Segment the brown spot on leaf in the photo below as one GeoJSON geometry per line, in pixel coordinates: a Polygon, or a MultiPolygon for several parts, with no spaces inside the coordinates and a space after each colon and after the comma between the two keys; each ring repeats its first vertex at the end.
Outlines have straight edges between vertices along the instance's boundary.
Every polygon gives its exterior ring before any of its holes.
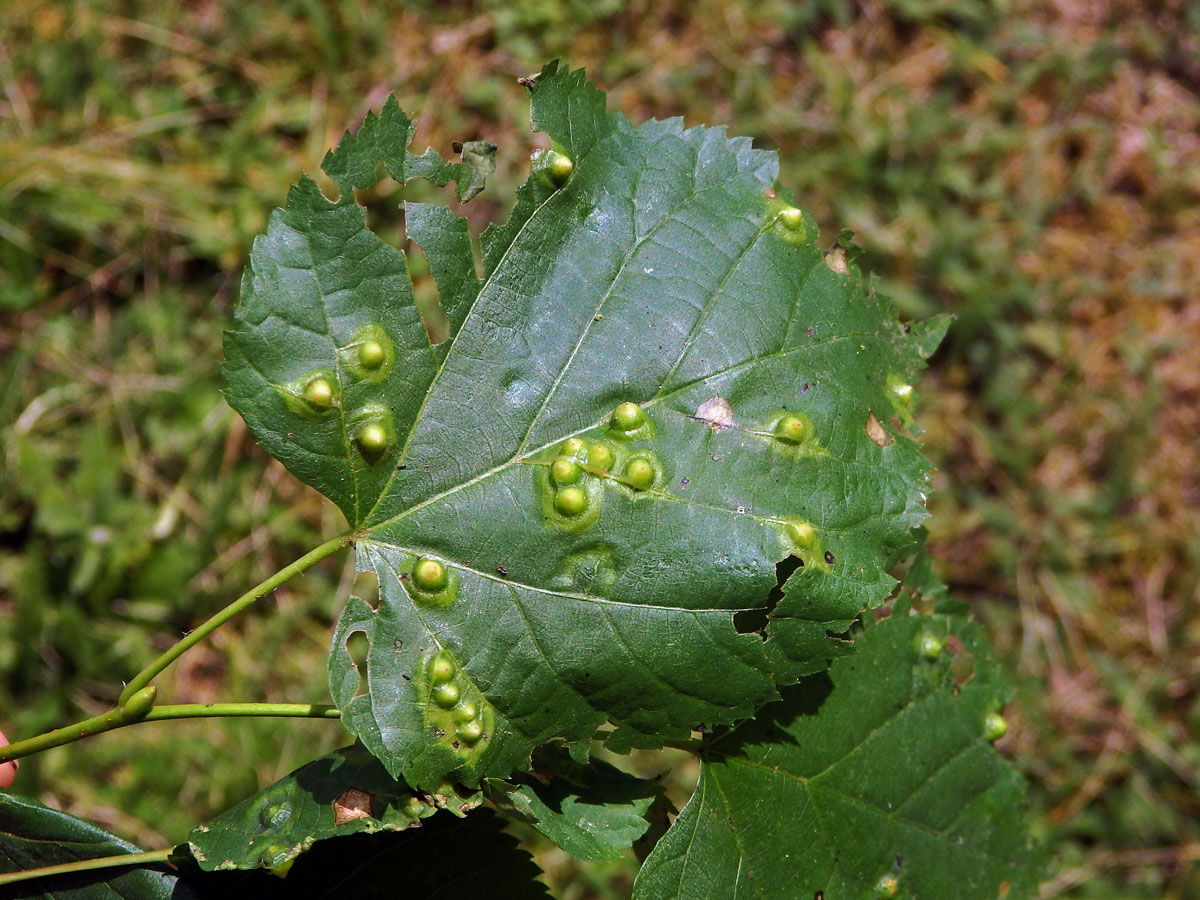
{"type": "Polygon", "coordinates": [[[349,788],[336,798],[333,802],[335,818],[335,826],[340,826],[356,820],[372,818],[373,795],[365,791],[355,788],[349,788]]]}
{"type": "Polygon", "coordinates": [[[876,444],[881,447],[886,447],[891,445],[895,439],[891,434],[887,432],[878,418],[873,413],[869,413],[866,423],[866,432],[869,438],[876,444]]]}
{"type": "Polygon", "coordinates": [[[951,672],[954,683],[956,687],[960,687],[968,682],[973,676],[975,672],[975,661],[973,655],[967,652],[964,652],[954,656],[951,662],[951,672]]]}
{"type": "Polygon", "coordinates": [[[726,398],[719,396],[714,396],[700,403],[695,412],[694,418],[707,424],[714,430],[719,431],[733,427],[733,408],[726,398]]]}
{"type": "Polygon", "coordinates": [[[846,248],[836,245],[829,250],[824,255],[825,264],[833,271],[842,275],[849,275],[849,258],[846,248]]]}

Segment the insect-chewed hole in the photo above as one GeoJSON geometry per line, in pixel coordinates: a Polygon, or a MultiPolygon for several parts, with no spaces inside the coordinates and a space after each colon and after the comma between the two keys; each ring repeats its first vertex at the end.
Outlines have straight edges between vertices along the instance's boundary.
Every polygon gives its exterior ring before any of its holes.
{"type": "Polygon", "coordinates": [[[450,336],[451,324],[442,304],[438,289],[433,277],[430,264],[424,252],[417,243],[410,238],[406,238],[404,246],[414,293],[414,301],[431,343],[441,343],[450,336]]]}
{"type": "Polygon", "coordinates": [[[356,574],[352,588],[352,594],[367,603],[374,610],[378,610],[380,603],[380,596],[378,575],[372,571],[361,571],[356,574]]]}
{"type": "Polygon", "coordinates": [[[369,693],[369,685],[367,675],[367,662],[370,649],[370,641],[365,632],[359,631],[353,631],[346,638],[345,642],[346,650],[358,673],[358,683],[355,696],[362,696],[369,693]]]}
{"type": "Polygon", "coordinates": [[[769,621],[769,617],[783,597],[783,585],[793,573],[805,564],[798,556],[788,556],[776,564],[776,583],[769,592],[764,607],[739,611],[734,616],[734,624],[737,631],[742,634],[763,633],[769,621]]]}

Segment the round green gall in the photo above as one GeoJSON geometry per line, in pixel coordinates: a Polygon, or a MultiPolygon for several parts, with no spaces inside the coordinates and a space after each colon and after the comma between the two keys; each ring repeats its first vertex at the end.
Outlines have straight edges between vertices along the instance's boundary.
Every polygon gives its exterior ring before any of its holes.
{"type": "Polygon", "coordinates": [[[626,401],[616,407],[612,415],[612,423],[620,430],[626,432],[635,431],[645,423],[645,415],[641,407],[634,403],[626,401]]]}
{"type": "Polygon", "coordinates": [[[573,437],[566,440],[560,449],[561,455],[569,457],[576,457],[584,451],[586,445],[582,439],[573,437]]]}
{"type": "Polygon", "coordinates": [[[157,693],[156,685],[151,685],[133,694],[120,708],[121,719],[125,722],[135,722],[144,719],[150,712],[154,705],[157,693]]]}
{"type": "Polygon", "coordinates": [[[329,409],[333,404],[335,395],[332,383],[325,376],[319,376],[312,379],[304,386],[303,399],[312,406],[319,409],[329,409]]]}
{"type": "Polygon", "coordinates": [[[401,803],[401,812],[407,817],[415,820],[420,818],[421,814],[425,810],[425,805],[415,796],[409,796],[401,803]]]}
{"type": "Polygon", "coordinates": [[[917,637],[917,651],[922,658],[930,662],[935,661],[940,657],[943,651],[944,645],[943,641],[936,635],[929,633],[923,633],[917,637]]]}
{"type": "Polygon", "coordinates": [[[588,448],[587,459],[588,464],[601,471],[608,471],[612,466],[615,460],[614,453],[607,445],[600,443],[595,443],[588,448]]]}
{"type": "Polygon", "coordinates": [[[357,356],[359,364],[365,369],[373,371],[378,370],[386,361],[386,351],[384,347],[379,341],[368,340],[358,345],[357,356]]]}
{"type": "Polygon", "coordinates": [[[556,485],[564,486],[577,483],[582,476],[582,471],[578,464],[566,457],[559,457],[551,464],[550,471],[551,477],[556,485]]]}
{"type": "Polygon", "coordinates": [[[572,486],[564,488],[557,493],[554,500],[555,508],[559,514],[568,517],[575,517],[585,512],[588,506],[588,499],[586,494],[581,488],[572,486]]]}
{"type": "Polygon", "coordinates": [[[429,665],[429,678],[435,685],[450,682],[455,676],[457,668],[453,660],[447,654],[440,653],[434,656],[429,665]]]}
{"type": "Polygon", "coordinates": [[[984,724],[984,736],[986,740],[993,742],[1000,739],[1007,733],[1008,725],[1003,716],[995,712],[985,715],[984,724]]]}
{"type": "Polygon", "coordinates": [[[478,708],[476,704],[468,700],[463,700],[452,711],[452,715],[455,721],[460,724],[466,723],[475,719],[478,713],[478,708]]]}
{"type": "Polygon", "coordinates": [[[804,228],[804,220],[803,215],[800,209],[789,206],[780,210],[777,217],[779,222],[786,228],[792,231],[796,231],[804,228]]]}
{"type": "Polygon", "coordinates": [[[782,440],[793,443],[799,443],[804,439],[806,429],[803,420],[793,415],[786,415],[780,419],[775,428],[775,436],[782,440]]]}
{"type": "Polygon", "coordinates": [[[382,424],[375,422],[368,422],[361,427],[357,434],[356,439],[360,449],[364,456],[376,456],[387,449],[389,442],[387,431],[382,424]]]}
{"type": "Polygon", "coordinates": [[[458,735],[465,743],[474,744],[482,737],[482,725],[477,721],[471,721],[458,726],[456,730],[458,735]]]}
{"type": "Polygon", "coordinates": [[[573,171],[574,166],[572,160],[564,154],[556,151],[549,151],[546,155],[544,160],[545,172],[555,184],[561,185],[569,178],[573,171]]]}
{"type": "Polygon", "coordinates": [[[645,490],[653,485],[656,473],[653,465],[643,457],[634,457],[625,465],[624,477],[628,484],[636,490],[645,490]]]}
{"type": "Polygon", "coordinates": [[[810,549],[815,545],[816,537],[815,531],[810,524],[801,522],[794,522],[787,525],[787,532],[790,539],[798,546],[805,549],[810,549]]]}
{"type": "Polygon", "coordinates": [[[874,895],[881,900],[892,900],[898,896],[899,890],[899,879],[893,874],[886,874],[879,879],[875,887],[874,895]]]}
{"type": "Polygon", "coordinates": [[[415,564],[412,575],[413,584],[419,590],[425,593],[435,593],[441,591],[447,586],[449,577],[445,567],[441,562],[431,559],[421,559],[415,564]]]}
{"type": "Polygon", "coordinates": [[[432,693],[435,701],[437,705],[445,709],[451,709],[457,704],[460,698],[460,692],[458,687],[452,683],[447,683],[435,687],[432,693]]]}

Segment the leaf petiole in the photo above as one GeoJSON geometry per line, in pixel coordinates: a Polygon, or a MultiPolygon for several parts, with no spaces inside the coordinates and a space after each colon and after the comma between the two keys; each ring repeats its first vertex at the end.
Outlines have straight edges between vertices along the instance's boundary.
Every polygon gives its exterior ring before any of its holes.
{"type": "Polygon", "coordinates": [[[145,722],[190,718],[243,717],[340,718],[342,712],[333,706],[324,704],[235,702],[230,703],[177,704],[157,706],[140,718],[129,718],[118,708],[71,725],[0,747],[0,764],[129,725],[145,722]]]}
{"type": "Polygon", "coordinates": [[[118,705],[123,705],[135,694],[144,688],[158,675],[190,648],[258,600],[298,574],[303,572],[318,562],[351,544],[352,534],[348,532],[318,546],[251,589],[182,638],[128,682],[120,696],[118,705]]]}
{"type": "Polygon", "coordinates": [[[173,852],[172,848],[160,850],[80,860],[74,862],[0,874],[0,886],[43,877],[108,868],[131,866],[143,867],[155,863],[165,863],[173,852]]]}

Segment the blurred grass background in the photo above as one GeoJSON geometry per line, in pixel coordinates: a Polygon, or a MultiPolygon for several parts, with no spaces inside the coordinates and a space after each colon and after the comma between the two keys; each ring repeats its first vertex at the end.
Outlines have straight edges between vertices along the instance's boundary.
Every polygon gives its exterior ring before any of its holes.
{"type": "MultiPolygon", "coordinates": [[[[958,317],[922,388],[927,449],[937,468],[930,544],[953,591],[987,621],[1020,689],[1001,748],[1030,778],[1039,831],[1055,853],[1044,897],[1200,898],[1200,564],[1200,41],[1200,6],[1180,0],[859,0],[425,2],[399,5],[292,0],[270,4],[29,1],[4,4],[0,36],[0,720],[10,736],[36,733],[108,708],[125,679],[187,628],[342,525],[337,514],[258,450],[218,395],[220,346],[250,242],[301,170],[315,171],[326,148],[392,91],[420,120],[416,149],[483,137],[501,145],[499,173],[467,210],[479,226],[499,216],[528,163],[527,97],[515,80],[557,55],[587,70],[632,119],[683,114],[690,123],[720,123],[781,153],[783,185],[821,221],[826,241],[850,227],[866,251],[861,261],[910,318],[948,310],[958,317]]],[[[153,847],[182,839],[192,824],[344,739],[336,724],[315,722],[196,722],[121,731],[26,761],[16,786],[153,847]]],[[[161,684],[169,700],[325,700],[323,661],[331,621],[352,574],[341,559],[313,571],[186,657],[161,684]]],[[[540,847],[550,882],[563,900],[627,896],[634,863],[587,869],[540,847]]],[[[365,197],[384,236],[400,241],[393,189],[365,197]]]]}

